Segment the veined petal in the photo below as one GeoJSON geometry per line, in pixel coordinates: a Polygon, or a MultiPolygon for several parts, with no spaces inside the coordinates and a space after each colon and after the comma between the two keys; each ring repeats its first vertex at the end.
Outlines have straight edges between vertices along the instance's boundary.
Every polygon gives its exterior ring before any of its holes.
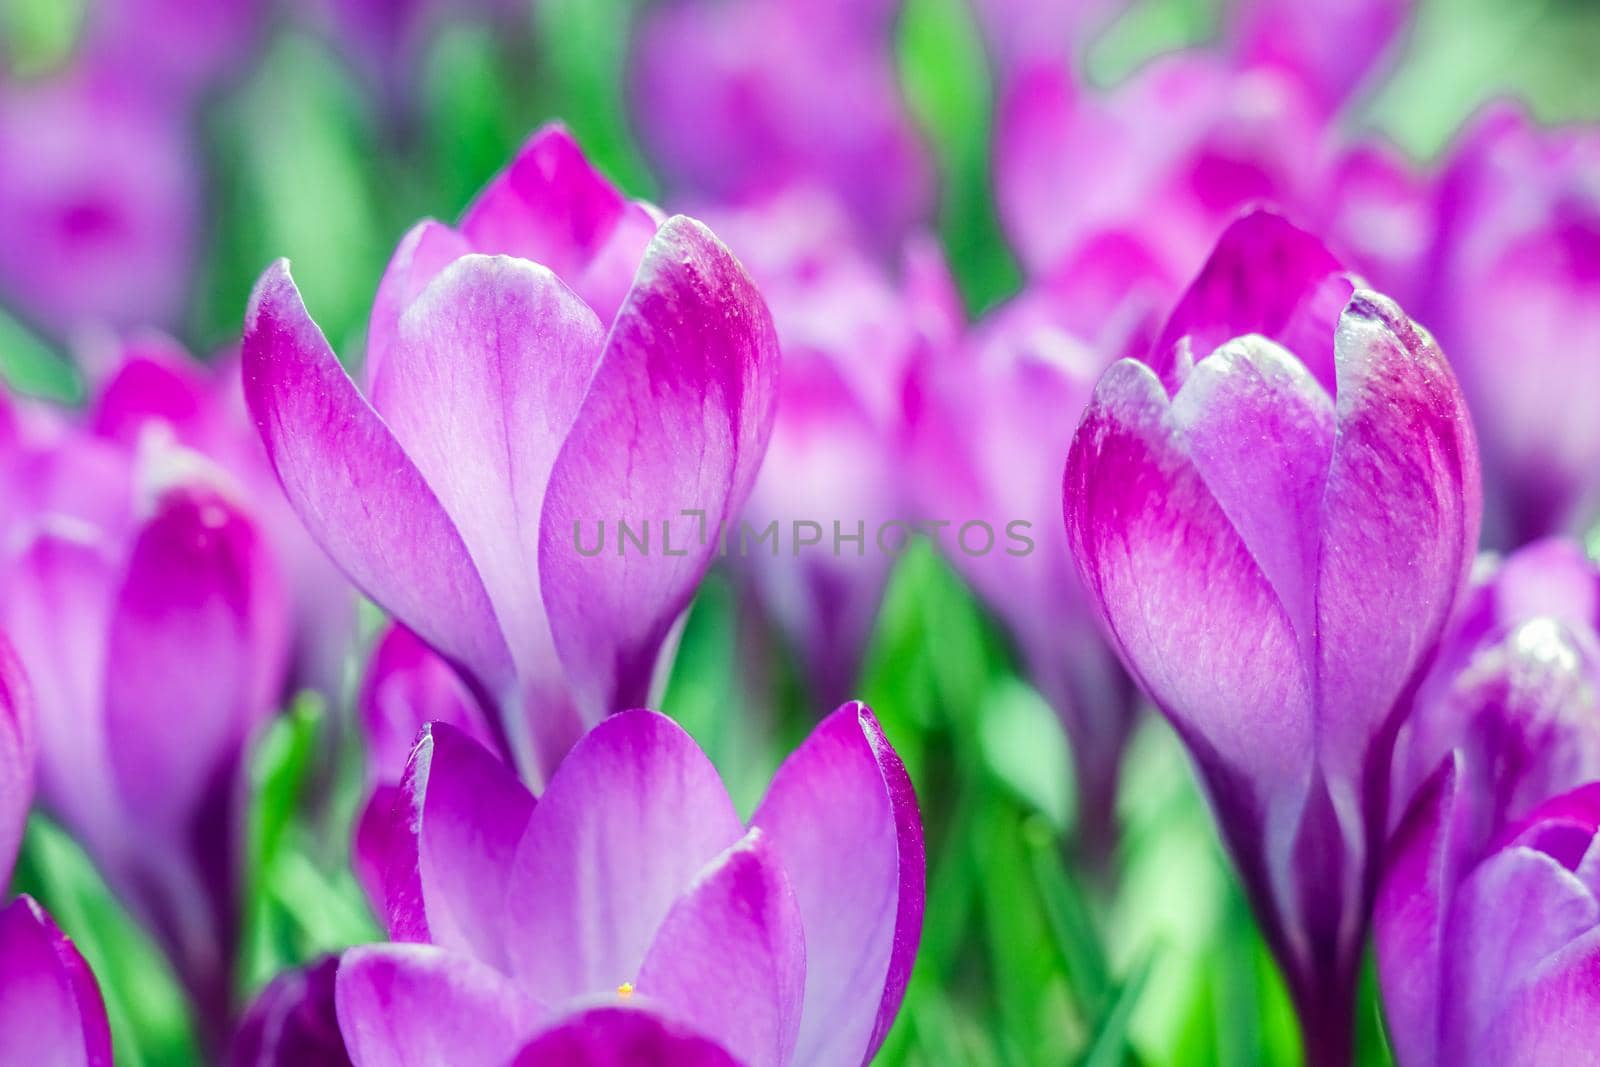
{"type": "Polygon", "coordinates": [[[603,714],[643,703],[659,645],[718,550],[717,532],[742,509],[770,435],[778,375],[778,349],[770,315],[749,277],[720,242],[698,223],[680,216],[665,222],[653,241],[610,335],[588,396],[555,466],[544,501],[539,558],[541,585],[556,646],[580,706],[593,721],[603,714]],[[585,557],[578,550],[577,532],[605,521],[617,540],[616,549],[585,557]],[[648,551],[623,552],[615,525],[623,522],[658,535],[648,551]],[[681,514],[686,508],[700,511],[700,519],[681,514]]]}
{"type": "Polygon", "coordinates": [[[1569,944],[1547,962],[1536,979],[1517,992],[1489,1024],[1480,1044],[1469,1050],[1468,1067],[1499,1067],[1510,1063],[1522,1067],[1570,1067],[1592,1061],[1600,1041],[1600,972],[1600,930],[1593,930],[1569,944]]]}
{"type": "Polygon", "coordinates": [[[618,1006],[593,1008],[551,1026],[521,1050],[510,1067],[698,1067],[743,1067],[734,1057],[707,1038],[645,1010],[618,1006]]]}
{"type": "Polygon", "coordinates": [[[634,986],[667,1013],[691,1023],[697,1031],[712,1037],[750,1067],[782,1067],[790,1063],[799,1031],[806,987],[805,942],[800,911],[782,863],[758,828],[714,860],[669,912],[647,953],[634,986]]]}
{"type": "Polygon", "coordinates": [[[519,844],[535,809],[535,799],[510,768],[462,732],[442,723],[425,726],[409,761],[401,786],[395,816],[402,819],[386,875],[387,919],[394,939],[425,941],[470,955],[508,972],[507,931],[513,920],[506,894],[519,844]]]}
{"type": "Polygon", "coordinates": [[[543,264],[567,282],[592,307],[602,322],[609,323],[622,303],[640,259],[656,230],[651,213],[627,199],[591,165],[569,132],[559,124],[550,124],[535,132],[508,167],[489,184],[463,215],[459,228],[476,251],[514,256],[543,264]]]}
{"type": "Polygon", "coordinates": [[[1066,523],[1076,562],[1133,674],[1180,730],[1208,776],[1244,776],[1254,794],[1272,796],[1303,782],[1311,755],[1312,715],[1308,677],[1300,662],[1292,626],[1265,576],[1181,447],[1166,395],[1148,367],[1124,360],[1105,373],[1079,427],[1068,460],[1065,483],[1066,523]],[[1252,649],[1251,656],[1233,656],[1220,652],[1223,645],[1252,649]]]}
{"type": "Polygon", "coordinates": [[[805,928],[806,1000],[793,1064],[865,1063],[876,1052],[899,1008],[920,938],[925,890],[925,857],[916,800],[905,769],[866,705],[853,702],[834,712],[780,768],[751,823],[766,835],[790,876],[805,928]]]}
{"type": "Polygon", "coordinates": [[[111,1037],[104,1007],[95,978],[74,946],[32,898],[23,895],[0,911],[0,1061],[39,1067],[112,1067],[111,1037]]]}
{"type": "Polygon", "coordinates": [[[381,782],[398,782],[415,746],[419,732],[428,722],[445,722],[490,749],[496,744],[485,722],[484,713],[454,668],[403,625],[391,625],[372,650],[357,702],[372,779],[381,782]]]}
{"type": "Polygon", "coordinates": [[[548,678],[559,674],[539,586],[539,516],[555,460],[576,419],[605,342],[602,327],[588,307],[546,267],[518,259],[469,255],[450,264],[406,310],[373,388],[372,403],[452,521],[471,556],[515,660],[526,676],[548,678]]]}
{"type": "Polygon", "coordinates": [[[1336,341],[1338,430],[1324,498],[1317,607],[1320,754],[1331,774],[1359,778],[1371,742],[1430,658],[1476,552],[1481,506],[1478,454],[1470,420],[1456,382],[1437,347],[1386,298],[1361,290],[1340,319],[1336,341]]]}
{"type": "Polygon", "coordinates": [[[515,670],[491,603],[462,538],[421,474],[339,365],[322,334],[308,316],[284,262],[278,262],[259,280],[246,315],[243,350],[245,396],[287,496],[315,539],[357,585],[447,657],[472,672],[478,685],[495,695],[510,689],[515,670]]]}
{"type": "Polygon", "coordinates": [[[507,908],[514,921],[504,937],[514,976],[532,994],[549,1003],[619,987],[635,977],[662,922],[705,865],[744,834],[742,824],[713,766],[686,733],[669,719],[653,712],[633,711],[612,716],[590,731],[566,756],[530,818],[507,885],[507,908]]]}
{"type": "Polygon", "coordinates": [[[354,1067],[503,1067],[535,1030],[543,1011],[540,1004],[487,964],[429,945],[372,945],[349,950],[343,956],[336,979],[336,1012],[354,1067]]]}
{"type": "Polygon", "coordinates": [[[415,300],[448,265],[474,250],[469,241],[453,228],[432,219],[424,219],[405,234],[394,252],[379,284],[369,320],[365,361],[366,380],[370,392],[375,395],[385,367],[387,354],[396,342],[401,317],[415,300]]]}

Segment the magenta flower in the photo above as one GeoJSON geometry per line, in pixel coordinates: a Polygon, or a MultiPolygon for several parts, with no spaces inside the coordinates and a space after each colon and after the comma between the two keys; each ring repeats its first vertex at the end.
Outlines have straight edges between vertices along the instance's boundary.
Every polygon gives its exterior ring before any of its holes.
{"type": "Polygon", "coordinates": [[[1577,544],[1556,540],[1530,545],[1501,562],[1491,561],[1466,598],[1442,644],[1436,664],[1417,694],[1416,711],[1402,733],[1397,752],[1397,800],[1413,796],[1449,753],[1457,750],[1458,798],[1454,801],[1461,833],[1482,846],[1496,829],[1525,817],[1538,803],[1600,777],[1600,572],[1577,544]]]}
{"type": "Polygon", "coordinates": [[[1475,549],[1480,507],[1476,450],[1465,406],[1440,350],[1390,300],[1354,285],[1316,240],[1271,214],[1256,212],[1231,227],[1169,321],[1148,364],[1123,359],[1103,375],[1073,441],[1065,477],[1066,526],[1077,566],[1129,670],[1181,734],[1197,764],[1269,941],[1281,962],[1305,1029],[1308,1063],[1348,1062],[1354,982],[1384,835],[1393,740],[1431,658],[1475,549]]]}
{"type": "MultiPolygon", "coordinates": [[[[8,562],[3,614],[36,694],[40,799],[78,837],[114,889],[158,937],[212,1025],[223,1025],[228,1015],[243,823],[239,773],[250,734],[278,707],[286,656],[287,608],[279,579],[255,523],[222,491],[194,477],[149,494],[143,513],[125,529],[98,527],[69,515],[44,516],[8,562]]],[[[114,481],[104,491],[127,490],[114,481]]]]}
{"type": "Polygon", "coordinates": [[[666,0],[643,15],[634,50],[631,94],[641,138],[673,188],[692,203],[762,198],[790,186],[817,186],[844,202],[865,237],[891,250],[916,226],[931,217],[936,195],[933,165],[901,94],[894,56],[895,0],[752,0],[737,4],[708,0],[666,0]]]}
{"type": "Polygon", "coordinates": [[[1472,406],[1483,447],[1492,541],[1509,547],[1546,534],[1577,533],[1600,512],[1600,424],[1591,401],[1600,388],[1600,234],[1600,137],[1591,129],[1542,130],[1517,109],[1504,105],[1490,108],[1476,120],[1451,153],[1439,186],[1439,236],[1423,315],[1454,360],[1472,406]]]}
{"type": "Polygon", "coordinates": [[[457,1065],[527,1063],[864,1064],[882,1042],[903,995],[920,934],[924,886],[923,848],[914,795],[904,769],[867,708],[854,703],[829,716],[779,770],[748,826],[738,816],[712,765],[682,730],[662,715],[636,710],[608,718],[571,750],[538,801],[502,763],[458,731],[438,725],[423,734],[408,766],[400,804],[408,830],[388,863],[387,916],[393,938],[422,944],[371,946],[346,952],[337,980],[337,1016],[356,1065],[426,1062],[442,1048],[457,1065]],[[604,1059],[637,1048],[632,1058],[604,1059]]]}
{"type": "Polygon", "coordinates": [[[1413,16],[1413,0],[1324,0],[1316,5],[1289,0],[1239,0],[1233,5],[1226,35],[1241,65],[1281,70],[1295,77],[1330,114],[1342,106],[1397,54],[1397,45],[1413,16]]]}
{"type": "Polygon", "coordinates": [[[196,249],[200,195],[196,158],[182,115],[151,99],[126,80],[97,69],[82,69],[37,82],[6,81],[0,85],[0,233],[0,302],[58,336],[90,326],[172,325],[183,306],[196,249]]]}
{"type": "Polygon", "coordinates": [[[288,497],[312,534],[354,583],[461,671],[505,752],[532,781],[542,780],[586,726],[614,710],[643,702],[660,645],[719,546],[712,532],[739,512],[770,434],[778,355],[769,313],[743,269],[705,227],[680,215],[659,226],[648,209],[626,201],[590,168],[563,129],[542,130],[452,229],[428,220],[407,234],[380,286],[369,333],[367,397],[359,392],[306,312],[284,262],[271,267],[259,282],[247,313],[243,357],[246,396],[288,497]],[[652,539],[649,549],[624,550],[619,523],[652,539]]]}
{"type": "Polygon", "coordinates": [[[1600,869],[1600,786],[1588,785],[1544,803],[1521,822],[1501,831],[1493,847],[1473,849],[1458,834],[1463,805],[1473,804],[1458,761],[1451,760],[1433,776],[1398,833],[1375,913],[1376,954],[1390,1042],[1401,1064],[1461,1067],[1562,1067],[1592,1059],[1600,1033],[1600,869]]]}
{"type": "Polygon", "coordinates": [[[960,346],[920,363],[913,381],[912,454],[923,513],[952,520],[939,538],[946,555],[1010,631],[1029,677],[1059,714],[1073,743],[1080,795],[1080,830],[1090,852],[1101,856],[1109,843],[1121,750],[1132,721],[1137,695],[1107,644],[1074,566],[1060,515],[1059,465],[1098,376],[1118,357],[1146,352],[1155,330],[1155,301],[1171,284],[1137,241],[1108,237],[980,322],[960,346]]]}
{"type": "Polygon", "coordinates": [[[730,555],[754,594],[754,601],[794,647],[813,700],[834,707],[851,693],[893,562],[920,516],[904,468],[907,432],[904,394],[912,365],[951,345],[963,314],[942,256],[930,242],[909,242],[900,278],[893,277],[863,249],[840,205],[824,194],[792,192],[757,205],[715,216],[716,228],[750,270],[773,314],[785,364],[772,437],[738,529],[729,533],[730,555]]]}

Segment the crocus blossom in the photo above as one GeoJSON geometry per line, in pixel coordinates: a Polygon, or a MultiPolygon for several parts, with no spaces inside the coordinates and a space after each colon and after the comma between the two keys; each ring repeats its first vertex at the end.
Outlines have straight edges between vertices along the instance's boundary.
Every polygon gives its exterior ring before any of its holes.
{"type": "Polygon", "coordinates": [[[52,1067],[112,1067],[113,1061],[110,1031],[98,984],[82,956],[39,905],[29,896],[21,896],[0,910],[0,1059],[9,1064],[48,1065],[52,1067]]]}
{"type": "Polygon", "coordinates": [[[1130,672],[1174,725],[1192,754],[1303,1021],[1308,1063],[1347,1062],[1355,977],[1388,818],[1387,791],[1393,745],[1475,554],[1481,492],[1475,443],[1460,391],[1435,343],[1386,297],[1358,287],[1315,239],[1270,213],[1254,213],[1232,226],[1162,332],[1148,362],[1120,360],[1101,378],[1071,446],[1064,487],[1067,533],[1081,574],[1130,672]]]}
{"type": "Polygon", "coordinates": [[[1387,61],[1392,61],[1413,13],[1413,0],[1328,0],[1313,5],[1293,0],[1231,0],[1226,34],[1240,65],[1283,70],[1307,87],[1323,108],[1330,113],[1341,107],[1359,88],[1368,87],[1387,61]]]}
{"type": "Polygon", "coordinates": [[[747,495],[770,432],[778,355],[769,313],[743,269],[704,225],[679,215],[659,225],[652,210],[625,200],[589,166],[564,129],[542,129],[453,228],[427,220],[406,235],[380,286],[370,326],[367,396],[356,389],[305,309],[285,262],[270,267],[256,287],[246,318],[243,352],[245,393],[285,492],[311,533],[358,587],[462,671],[508,755],[532,781],[546,775],[584,728],[609,712],[644,702],[659,647],[718,547],[710,531],[728,524],[747,495]],[[624,546],[623,524],[655,543],[624,546]]]}
{"type": "Polygon", "coordinates": [[[1456,807],[1460,833],[1483,845],[1494,831],[1526,816],[1537,803],[1600,777],[1600,571],[1575,543],[1555,539],[1530,545],[1502,561],[1488,559],[1442,643],[1436,664],[1418,692],[1416,711],[1403,732],[1397,755],[1397,801],[1409,799],[1452,750],[1458,751],[1456,807]]]}
{"type": "Polygon", "coordinates": [[[899,0],[749,0],[740,4],[708,0],[665,0],[645,13],[635,41],[631,74],[633,106],[642,140],[678,194],[692,203],[762,198],[790,186],[816,186],[847,204],[854,222],[870,240],[890,251],[933,211],[935,189],[932,163],[900,91],[892,44],[899,0]]]}
{"type": "Polygon", "coordinates": [[[1157,302],[1172,284],[1135,237],[1109,236],[978,323],[960,345],[921,360],[913,375],[909,453],[923,513],[952,520],[939,538],[947,556],[1009,629],[1029,677],[1057,711],[1072,741],[1080,795],[1080,829],[1089,851],[1103,853],[1111,826],[1121,749],[1133,720],[1136,694],[1103,638],[1071,559],[1060,511],[1059,465],[1097,378],[1116,358],[1146,351],[1156,328],[1157,302]]]}
{"type": "Polygon", "coordinates": [[[227,1062],[230,1067],[349,1067],[350,1062],[335,1012],[335,981],[339,959],[330,955],[305,966],[283,971],[258,993],[244,1013],[231,1041],[227,1062]]]}
{"type": "Polygon", "coordinates": [[[1563,1067],[1592,1060],[1600,1034],[1600,841],[1600,786],[1590,784],[1545,802],[1518,823],[1501,830],[1492,848],[1474,847],[1459,834],[1462,808],[1474,805],[1458,760],[1449,760],[1433,775],[1398,834],[1375,914],[1376,954],[1390,1041],[1400,1064],[1463,1067],[1563,1067]]]}
{"type": "Polygon", "coordinates": [[[90,326],[172,325],[178,318],[196,251],[200,198],[195,149],[181,114],[148,97],[126,78],[95,68],[71,69],[41,81],[0,82],[0,233],[0,298],[13,312],[60,336],[90,326]]]}
{"type": "Polygon", "coordinates": [[[1543,129],[1510,104],[1486,108],[1452,149],[1439,184],[1437,243],[1428,276],[1432,284],[1420,313],[1450,353],[1471,403],[1483,447],[1492,543],[1508,548],[1546,534],[1577,533],[1600,512],[1600,420],[1595,419],[1593,400],[1600,390],[1600,216],[1600,139],[1591,128],[1543,129]]]}
{"type": "Polygon", "coordinates": [[[250,733],[278,706],[286,657],[287,607],[281,585],[256,524],[226,493],[194,474],[154,487],[126,530],[100,527],[69,515],[43,516],[9,562],[3,613],[36,693],[40,800],[78,836],[109,882],[154,932],[200,1003],[208,1026],[225,1026],[229,1004],[243,819],[238,773],[250,733]]]}
{"type": "Polygon", "coordinates": [[[531,1063],[861,1064],[880,1046],[904,993],[921,928],[924,871],[921,829],[909,778],[868,709],[854,703],[830,715],[784,764],[746,827],[708,760],[679,727],[654,712],[629,711],[604,720],[571,750],[537,801],[512,772],[461,732],[439,724],[424,732],[412,756],[397,808],[407,827],[387,865],[387,916],[393,938],[422,944],[372,946],[346,952],[337,980],[337,1016],[356,1065],[423,1063],[444,1048],[456,1064],[531,1063]],[[636,1046],[667,1058],[604,1059],[601,1050],[636,1046]]]}

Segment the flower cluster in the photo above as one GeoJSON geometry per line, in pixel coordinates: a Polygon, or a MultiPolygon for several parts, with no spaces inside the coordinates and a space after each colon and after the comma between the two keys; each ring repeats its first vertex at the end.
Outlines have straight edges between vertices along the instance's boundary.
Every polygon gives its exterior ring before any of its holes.
{"type": "Polygon", "coordinates": [[[1600,1040],[1600,564],[1600,357],[1600,133],[1539,125],[1515,101],[1490,102],[1424,164],[1358,122],[1416,14],[1404,0],[1245,0],[1224,5],[1214,43],[1165,53],[1103,86],[1088,56],[1123,5],[1052,0],[658,0],[621,20],[602,48],[592,5],[353,0],[90,0],[75,19],[23,4],[25,33],[0,78],[0,348],[0,567],[0,1065],[148,1063],[834,1067],[963,1059],[1000,1015],[995,1062],[1116,1061],[1189,1062],[1131,1033],[1138,977],[1114,951],[1130,741],[1165,725],[1183,748],[1293,1013],[1308,1067],[1357,1063],[1358,1017],[1374,1008],[1400,1066],[1589,1063],[1600,1040]],[[207,173],[206,137],[258,110],[255,154],[334,138],[275,105],[301,50],[341,62],[381,212],[338,200],[358,163],[306,153],[343,229],[240,224],[207,196],[254,181],[262,203],[307,200],[295,159],[258,174],[207,173]],[[1068,796],[1056,845],[1004,753],[1000,694],[1036,693],[1020,763],[1064,740],[1044,787],[1068,796]],[[343,308],[327,271],[344,237],[394,217],[368,273],[353,248],[343,308]],[[1045,976],[1016,972],[1015,915],[1035,904],[1052,942],[1045,976]],[[419,177],[460,167],[477,190],[416,223],[419,177]],[[509,104],[529,63],[573,113],[532,122],[509,104]],[[917,566],[969,594],[906,609],[902,577],[917,566]],[[933,42],[980,73],[940,88],[915,58],[933,42]],[[176,1008],[125,989],[130,943],[176,1008]],[[13,346],[55,367],[55,390],[14,371],[13,346]],[[952,646],[954,602],[972,611],[974,654],[952,646]],[[988,131],[963,124],[975,81],[992,105],[988,131]],[[177,1053],[140,1047],[166,1024],[184,1031],[177,1053]],[[459,111],[433,161],[441,99],[459,111]],[[221,336],[196,323],[229,301],[221,336]]]}

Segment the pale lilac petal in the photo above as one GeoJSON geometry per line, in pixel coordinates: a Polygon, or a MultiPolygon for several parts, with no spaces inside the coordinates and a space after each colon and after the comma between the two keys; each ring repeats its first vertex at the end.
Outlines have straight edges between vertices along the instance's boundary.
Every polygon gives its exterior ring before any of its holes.
{"type": "Polygon", "coordinates": [[[574,289],[594,310],[602,322],[608,325],[622,303],[640,259],[655,232],[656,222],[648,211],[629,201],[591,165],[569,132],[557,123],[538,129],[508,167],[490,183],[463,215],[459,228],[476,252],[514,256],[544,265],[574,289]]]}
{"type": "Polygon", "coordinates": [[[425,723],[442,722],[458,729],[491,750],[496,745],[482,709],[455,669],[408,629],[398,624],[392,625],[374,646],[356,702],[372,780],[388,783],[398,782],[425,723]]]}
{"type": "Polygon", "coordinates": [[[560,1021],[523,1048],[511,1063],[511,1067],[691,1067],[743,1067],[739,1061],[709,1039],[640,1008],[613,1006],[594,1008],[560,1021]]]}
{"type": "Polygon", "coordinates": [[[262,275],[247,311],[243,350],[244,391],[285,492],[313,536],[357,586],[453,661],[473,672],[477,684],[496,694],[509,688],[514,673],[510,656],[483,583],[458,532],[425,480],[343,371],[321,333],[309,317],[282,260],[262,275]]]}
{"type": "Polygon", "coordinates": [[[1186,360],[1202,361],[1226,341],[1248,334],[1260,334],[1279,342],[1299,359],[1331,394],[1335,385],[1333,342],[1335,325],[1353,289],[1340,264],[1317,237],[1298,228],[1277,212],[1259,209],[1238,218],[1220,237],[1209,259],[1169,317],[1151,352],[1150,364],[1170,389],[1175,389],[1187,372],[1186,360]],[[1187,352],[1178,346],[1187,337],[1187,352]]]}
{"type": "Polygon", "coordinates": [[[849,704],[830,715],[780,768],[751,823],[764,832],[789,873],[805,926],[806,996],[795,1065],[866,1062],[876,1052],[898,1010],[920,939],[925,889],[924,849],[916,799],[903,765],[865,704],[849,704]]]}
{"type": "Polygon", "coordinates": [[[806,986],[806,947],[800,911],[781,861],[759,829],[752,832],[712,862],[669,912],[642,963],[634,988],[667,1013],[692,1023],[696,1030],[712,1037],[750,1067],[782,1067],[790,1062],[799,1031],[806,986]]]}
{"type": "Polygon", "coordinates": [[[1171,412],[1186,452],[1209,490],[1281,602],[1307,663],[1311,663],[1316,637],[1315,576],[1319,549],[1321,501],[1335,434],[1333,401],[1296,357],[1265,338],[1254,336],[1227,342],[1196,365],[1173,400],[1171,412]]]}
{"type": "Polygon", "coordinates": [[[336,1014],[354,1067],[503,1067],[537,1028],[543,1008],[499,972],[476,960],[427,945],[378,945],[351,949],[344,954],[336,976],[336,1014]]]}
{"type": "Polygon", "coordinates": [[[997,211],[1010,241],[1030,273],[1039,274],[1052,269],[1083,235],[1084,225],[1075,212],[1060,210],[1060,204],[1078,199],[1063,190],[1076,188],[1085,160],[1090,159],[1099,137],[1083,120],[1078,90],[1068,69],[1056,61],[1030,64],[1004,88],[997,111],[994,160],[997,211]]]}
{"type": "Polygon", "coordinates": [[[1384,297],[1360,290],[1340,320],[1336,341],[1338,430],[1324,498],[1317,602],[1320,750],[1325,766],[1356,781],[1370,744],[1409,687],[1415,685],[1449,615],[1477,548],[1481,504],[1477,448],[1467,410],[1453,376],[1433,342],[1384,297]]]}
{"type": "Polygon", "coordinates": [[[683,730],[667,718],[653,712],[633,711],[611,716],[588,733],[566,756],[529,820],[506,889],[511,920],[504,937],[516,979],[531,993],[549,1003],[614,988],[634,978],[661,923],[704,866],[743,835],[743,826],[713,766],[683,730]]]}
{"type": "Polygon", "coordinates": [[[591,310],[558,278],[543,266],[512,258],[469,255],[450,264],[406,310],[372,391],[371,402],[454,524],[482,580],[513,657],[526,677],[548,678],[559,674],[539,586],[539,518],[552,467],[579,411],[602,351],[604,331],[591,310]]]}
{"type": "Polygon", "coordinates": [[[1543,963],[1600,922],[1600,904],[1579,879],[1550,855],[1525,847],[1511,847],[1496,853],[1478,867],[1462,885],[1452,907],[1450,921],[1454,951],[1446,960],[1444,982],[1449,995],[1441,998],[1442,1063],[1469,1063],[1493,1020],[1519,990],[1535,978],[1543,963]]]}
{"type": "Polygon", "coordinates": [[[1600,1046],[1600,969],[1600,930],[1595,930],[1574,941],[1546,963],[1538,977],[1516,993],[1490,1023],[1479,1044],[1469,1050],[1468,1067],[1500,1067],[1511,1063],[1521,1067],[1574,1067],[1595,1062],[1596,1051],[1600,1046]]]}
{"type": "Polygon", "coordinates": [[[1387,865],[1373,913],[1374,946],[1390,1040],[1401,1063],[1437,1063],[1441,988],[1449,904],[1466,859],[1458,845],[1458,772],[1456,760],[1450,759],[1425,783],[1406,818],[1389,844],[1387,865]]]}
{"type": "Polygon", "coordinates": [[[1278,67],[1304,84],[1329,113],[1338,109],[1380,66],[1383,59],[1395,57],[1396,45],[1416,6],[1413,0],[1326,0],[1313,6],[1291,0],[1243,0],[1237,4],[1234,33],[1243,62],[1278,67]]]}
{"type": "Polygon", "coordinates": [[[380,380],[388,352],[395,344],[401,316],[441,272],[454,261],[474,251],[470,242],[455,229],[431,219],[426,219],[416,224],[401,240],[391,258],[378,287],[369,320],[364,368],[369,389],[380,380]]]}
{"type": "Polygon", "coordinates": [[[35,735],[33,698],[20,663],[5,636],[0,631],[0,893],[4,893],[20,845],[33,792],[36,739],[35,735]]]}
{"type": "Polygon", "coordinates": [[[111,1039],[103,1002],[94,977],[73,944],[60,932],[47,914],[30,897],[22,896],[0,911],[0,1061],[31,1067],[112,1067],[111,1039]]]}
{"type": "Polygon", "coordinates": [[[1299,658],[1292,626],[1267,580],[1182,449],[1165,394],[1149,368],[1124,360],[1103,376],[1069,453],[1065,484],[1066,520],[1075,558],[1132,673],[1177,726],[1208,773],[1244,774],[1252,789],[1269,796],[1300,780],[1311,755],[1312,719],[1308,676],[1299,658]],[[1253,650],[1250,656],[1219,656],[1218,636],[1253,650]]]}
{"type": "Polygon", "coordinates": [[[655,237],[610,336],[584,406],[552,473],[541,522],[539,563],[544,600],[560,657],[583,712],[593,721],[608,712],[643,703],[660,643],[719,549],[717,531],[738,515],[748,494],[771,432],[778,373],[778,349],[769,312],[750,279],[724,246],[700,224],[678,215],[664,224],[655,237]],[[626,521],[636,533],[648,523],[654,538],[650,552],[619,553],[617,523],[626,521]],[[577,533],[590,545],[598,522],[605,522],[611,546],[593,557],[579,554],[577,533]],[[687,508],[703,512],[703,521],[680,514],[687,508]],[[664,543],[664,524],[670,523],[671,544],[664,543]]]}
{"type": "Polygon", "coordinates": [[[230,1067],[351,1067],[340,1028],[336,1012],[336,976],[340,961],[337,957],[326,957],[313,964],[283,971],[257,995],[245,1012],[231,1042],[227,1061],[230,1067]]]}
{"type": "Polygon", "coordinates": [[[387,918],[394,939],[425,941],[471,955],[502,970],[508,970],[508,929],[515,921],[505,896],[517,851],[536,805],[533,796],[510,768],[468,736],[444,723],[426,726],[407,765],[392,817],[401,820],[386,876],[387,918]]]}

